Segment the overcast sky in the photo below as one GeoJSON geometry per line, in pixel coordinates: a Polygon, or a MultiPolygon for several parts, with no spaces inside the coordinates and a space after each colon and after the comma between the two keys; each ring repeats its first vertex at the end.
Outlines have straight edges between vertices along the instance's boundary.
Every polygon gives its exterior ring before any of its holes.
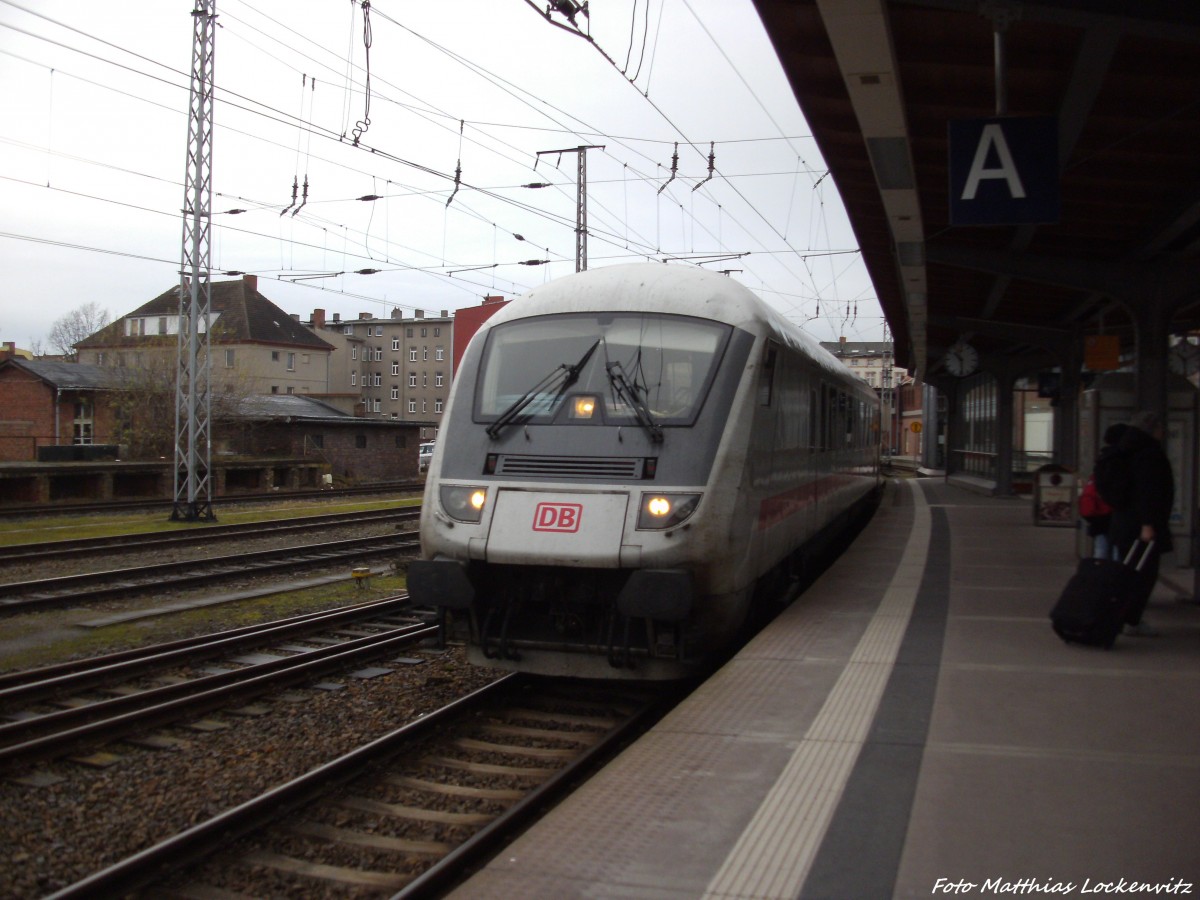
{"type": "MultiPolygon", "coordinates": [[[[731,274],[820,340],[883,340],[884,322],[836,191],[750,0],[592,0],[590,18],[576,17],[592,43],[555,25],[526,0],[373,0],[367,12],[350,0],[217,0],[211,259],[215,281],[228,271],[255,273],[262,293],[289,312],[390,315],[393,309],[440,311],[475,305],[487,294],[508,297],[575,271],[576,156],[538,153],[595,144],[587,153],[588,268],[669,257],[731,274]],[[293,185],[308,180],[308,203],[292,205],[293,185]],[[711,141],[716,166],[707,181],[711,141]]],[[[0,0],[0,340],[42,346],[55,319],[91,300],[120,317],[179,282],[193,22],[189,0],[0,0]]]]}

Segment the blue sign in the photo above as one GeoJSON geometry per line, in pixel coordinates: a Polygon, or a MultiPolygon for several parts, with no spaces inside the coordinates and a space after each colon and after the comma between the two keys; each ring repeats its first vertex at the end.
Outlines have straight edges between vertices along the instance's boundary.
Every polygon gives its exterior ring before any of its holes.
{"type": "Polygon", "coordinates": [[[1051,223],[1058,221],[1060,212],[1059,190],[1058,125],[1054,117],[998,117],[949,122],[949,204],[951,225],[1005,225],[1051,223]]]}

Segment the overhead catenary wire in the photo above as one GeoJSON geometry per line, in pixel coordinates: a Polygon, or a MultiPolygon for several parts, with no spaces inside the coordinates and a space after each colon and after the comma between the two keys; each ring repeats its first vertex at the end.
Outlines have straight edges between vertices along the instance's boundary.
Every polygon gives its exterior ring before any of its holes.
{"type": "MultiPolygon", "coordinates": [[[[413,165],[415,171],[436,177],[444,180],[451,197],[455,197],[453,202],[457,205],[464,194],[458,191],[477,190],[474,186],[467,185],[459,175],[457,179],[448,172],[433,172],[436,167],[424,166],[418,161],[402,159],[403,154],[376,152],[377,148],[365,147],[367,137],[363,136],[360,142],[371,156],[364,156],[360,163],[360,167],[367,170],[367,176],[373,178],[380,177],[379,160],[398,160],[403,165],[413,165]]],[[[661,242],[652,239],[630,244],[632,237],[629,233],[630,227],[636,227],[636,223],[626,214],[617,214],[616,211],[609,217],[608,228],[597,227],[596,232],[598,236],[608,231],[617,241],[616,246],[623,249],[627,246],[636,247],[639,242],[642,249],[652,253],[660,248],[656,246],[661,242]]],[[[693,249],[702,232],[706,232],[717,236],[717,245],[725,248],[726,242],[721,233],[722,229],[709,228],[710,219],[706,210],[702,209],[706,204],[696,204],[696,211],[681,206],[681,214],[675,218],[672,228],[678,225],[680,221],[690,222],[690,241],[693,249]]],[[[298,123],[295,116],[289,117],[270,112],[268,106],[248,98],[238,106],[244,109],[255,107],[263,111],[253,113],[257,115],[266,115],[274,120],[286,124],[291,120],[289,127],[302,129],[306,140],[310,142],[314,132],[327,139],[333,135],[327,134],[319,134],[312,123],[304,122],[303,113],[298,123]]],[[[637,190],[638,182],[653,183],[656,188],[661,181],[661,177],[656,181],[646,172],[637,172],[637,168],[618,156],[615,160],[622,168],[622,188],[628,206],[628,192],[637,190]]],[[[502,189],[489,188],[485,186],[483,190],[490,199],[508,203],[512,199],[503,196],[502,189]]],[[[739,226],[736,221],[737,211],[728,217],[724,212],[719,212],[714,226],[719,222],[726,225],[733,224],[735,232],[739,226]]],[[[725,176],[717,170],[700,184],[719,180],[725,184],[733,184],[734,176],[725,176]]],[[[512,204],[514,210],[544,214],[544,209],[539,210],[528,204],[512,204]]],[[[670,252],[678,249],[675,239],[664,233],[661,237],[665,238],[667,246],[661,249],[670,252]]],[[[697,193],[695,178],[689,177],[685,179],[681,171],[678,182],[688,184],[693,193],[697,193]]],[[[562,216],[546,218],[548,222],[556,219],[563,227],[570,227],[570,221],[562,216]]],[[[515,229],[510,226],[505,226],[501,220],[498,227],[503,231],[527,230],[519,227],[515,229]]],[[[221,98],[223,103],[237,101],[237,95],[231,94],[221,98]]],[[[492,224],[496,224],[496,216],[492,214],[484,214],[482,218],[492,224]]],[[[369,236],[372,246],[379,245],[379,235],[369,236]]],[[[769,252],[775,255],[783,255],[788,252],[770,248],[769,252]]],[[[312,197],[309,207],[298,217],[297,221],[305,217],[311,207],[312,197]]],[[[720,210],[721,204],[712,201],[713,212],[720,210]]],[[[382,95],[373,90],[372,95],[373,100],[378,101],[382,95]]],[[[460,117],[458,121],[460,125],[460,136],[466,120],[460,117]]],[[[759,255],[767,251],[755,245],[755,252],[759,255]]],[[[710,154],[714,151],[715,142],[708,142],[710,154]]],[[[807,259],[811,254],[799,253],[800,258],[807,259]]],[[[593,179],[596,185],[603,183],[602,179],[593,179]]],[[[336,198],[322,198],[328,201],[336,202],[336,198]]],[[[807,273],[809,282],[813,281],[811,273],[807,273]]],[[[680,257],[679,252],[673,252],[673,256],[680,257]]],[[[442,198],[447,200],[447,195],[443,192],[442,198]]],[[[643,11],[648,15],[648,5],[643,11]]],[[[754,203],[747,204],[753,209],[754,203]]],[[[505,127],[503,122],[497,127],[505,127]]],[[[689,141],[689,146],[695,145],[689,141]]],[[[222,123],[223,128],[228,126],[222,123]]]]}

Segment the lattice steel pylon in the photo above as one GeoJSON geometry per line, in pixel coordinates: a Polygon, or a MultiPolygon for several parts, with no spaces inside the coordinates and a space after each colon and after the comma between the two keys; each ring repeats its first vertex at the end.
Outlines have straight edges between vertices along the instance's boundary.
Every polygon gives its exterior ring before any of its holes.
{"type": "Polygon", "coordinates": [[[188,155],[184,194],[175,417],[175,472],[172,520],[196,521],[216,519],[211,502],[211,414],[209,332],[211,303],[210,236],[212,183],[212,152],[214,85],[215,0],[196,0],[189,110],[188,155]]]}

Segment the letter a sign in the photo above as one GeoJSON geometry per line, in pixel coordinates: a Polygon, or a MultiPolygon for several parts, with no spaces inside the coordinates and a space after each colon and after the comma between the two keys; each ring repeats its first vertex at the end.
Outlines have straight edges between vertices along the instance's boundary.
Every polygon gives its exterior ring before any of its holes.
{"type": "Polygon", "coordinates": [[[950,218],[952,225],[1003,225],[1049,223],[1058,221],[1059,211],[1057,120],[1051,117],[1002,117],[954,121],[949,124],[950,218]]]}

